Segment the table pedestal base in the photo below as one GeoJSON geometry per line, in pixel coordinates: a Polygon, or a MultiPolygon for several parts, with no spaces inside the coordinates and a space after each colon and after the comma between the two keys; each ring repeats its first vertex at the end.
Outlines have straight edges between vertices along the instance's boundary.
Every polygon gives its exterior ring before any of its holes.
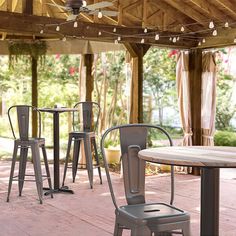
{"type": "MultiPolygon", "coordinates": [[[[62,192],[67,193],[74,194],[73,190],[71,190],[67,187],[69,186],[63,186],[63,187],[56,189],[52,189],[53,195],[54,193],[58,193],[62,192]]],[[[48,191],[43,194],[46,196],[48,195],[51,194],[51,190],[48,188],[43,188],[43,190],[47,190],[48,191]]]]}

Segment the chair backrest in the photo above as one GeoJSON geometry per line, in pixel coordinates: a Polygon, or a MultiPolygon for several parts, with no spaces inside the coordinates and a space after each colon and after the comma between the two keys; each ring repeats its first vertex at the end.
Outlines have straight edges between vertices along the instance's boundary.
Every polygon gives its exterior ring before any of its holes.
{"type": "Polygon", "coordinates": [[[28,105],[13,105],[15,106],[11,106],[8,110],[8,116],[11,128],[14,138],[15,139],[27,140],[32,137],[31,130],[29,129],[32,117],[32,113],[37,112],[37,116],[38,128],[37,137],[40,138],[41,136],[41,116],[40,111],[36,108],[32,106],[28,105]]]}
{"type": "Polygon", "coordinates": [[[78,131],[91,132],[96,130],[97,128],[99,118],[100,114],[100,107],[98,103],[94,102],[80,102],[75,104],[74,108],[78,108],[78,112],[73,112],[73,129],[74,131],[78,131]]]}
{"type": "MultiPolygon", "coordinates": [[[[151,142],[155,142],[158,137],[167,140],[166,145],[171,147],[173,144],[172,140],[169,135],[164,129],[159,126],[152,125],[146,124],[130,124],[128,125],[122,125],[113,127],[109,129],[102,135],[101,144],[101,150],[104,162],[106,173],[111,194],[113,202],[116,208],[118,207],[113,189],[111,178],[109,172],[109,168],[106,157],[104,146],[107,138],[113,132],[119,131],[120,144],[124,183],[125,193],[126,200],[129,205],[145,203],[145,161],[139,159],[138,154],[139,151],[148,147],[149,147],[151,142]]],[[[174,169],[175,168],[171,167],[171,198],[170,202],[172,205],[174,198],[174,169]]]]}

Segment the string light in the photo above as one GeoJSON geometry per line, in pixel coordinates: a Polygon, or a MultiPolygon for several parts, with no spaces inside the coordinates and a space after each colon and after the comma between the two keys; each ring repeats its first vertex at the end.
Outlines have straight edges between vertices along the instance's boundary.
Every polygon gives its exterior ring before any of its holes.
{"type": "Polygon", "coordinates": [[[40,34],[43,34],[44,32],[44,30],[42,28],[40,31],[40,34]]]}
{"type": "Polygon", "coordinates": [[[116,28],[114,28],[113,30],[114,34],[116,32],[116,28]]]}
{"type": "Polygon", "coordinates": [[[198,46],[201,46],[201,42],[199,40],[198,46]]]}
{"type": "Polygon", "coordinates": [[[185,30],[185,29],[183,25],[180,30],[182,31],[180,32],[184,32],[185,30]]]}
{"type": "Polygon", "coordinates": [[[227,28],[229,27],[229,23],[227,22],[226,21],[224,26],[227,28]]]}
{"type": "Polygon", "coordinates": [[[175,36],[173,39],[173,43],[176,43],[177,40],[175,36]]]}
{"type": "Polygon", "coordinates": [[[181,40],[180,39],[179,35],[177,38],[177,41],[181,40]]]}
{"type": "Polygon", "coordinates": [[[146,27],[144,30],[144,33],[147,33],[148,31],[146,27]]]}
{"type": "Polygon", "coordinates": [[[58,24],[56,27],[56,31],[60,31],[60,26],[58,24]]]}
{"type": "Polygon", "coordinates": [[[234,43],[236,43],[236,36],[234,39],[234,43]]]}
{"type": "Polygon", "coordinates": [[[159,34],[156,34],[155,37],[156,42],[158,39],[159,41],[160,36],[159,38],[159,34]]]}
{"type": "Polygon", "coordinates": [[[121,41],[121,37],[119,35],[117,39],[119,41],[121,41]]]}
{"type": "Polygon", "coordinates": [[[214,28],[214,24],[213,21],[210,21],[209,26],[210,29],[214,28]]]}
{"type": "Polygon", "coordinates": [[[215,29],[212,34],[213,36],[217,36],[217,30],[215,29]]]}
{"type": "Polygon", "coordinates": [[[172,41],[172,37],[171,38],[170,36],[169,41],[172,41]]]}
{"type": "Polygon", "coordinates": [[[205,43],[206,41],[204,37],[202,40],[202,43],[205,43]]]}
{"type": "Polygon", "coordinates": [[[102,36],[100,35],[102,34],[100,30],[98,33],[99,36],[102,36]]]}
{"type": "Polygon", "coordinates": [[[118,40],[117,39],[113,42],[116,44],[118,44],[118,40]]]}
{"type": "Polygon", "coordinates": [[[83,7],[86,7],[87,6],[87,2],[84,0],[83,1],[83,7]]]}
{"type": "Polygon", "coordinates": [[[62,38],[63,43],[64,42],[68,39],[64,36],[63,38],[62,38]]]}
{"type": "Polygon", "coordinates": [[[142,45],[145,41],[144,38],[142,38],[141,41],[142,45]]]}
{"type": "Polygon", "coordinates": [[[103,16],[103,15],[100,9],[99,8],[98,17],[100,20],[103,16]]]}
{"type": "Polygon", "coordinates": [[[77,28],[78,26],[78,22],[76,20],[73,25],[74,28],[77,28]]]}

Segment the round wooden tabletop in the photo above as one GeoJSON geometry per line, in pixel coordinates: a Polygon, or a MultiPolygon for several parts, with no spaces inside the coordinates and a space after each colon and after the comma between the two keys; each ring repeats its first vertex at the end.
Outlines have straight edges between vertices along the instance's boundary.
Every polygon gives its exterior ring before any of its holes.
{"type": "Polygon", "coordinates": [[[236,168],[236,147],[230,147],[208,146],[173,146],[169,147],[165,147],[145,149],[139,152],[139,157],[144,160],[156,163],[163,164],[180,166],[201,167],[205,167],[232,168],[236,168]]]}

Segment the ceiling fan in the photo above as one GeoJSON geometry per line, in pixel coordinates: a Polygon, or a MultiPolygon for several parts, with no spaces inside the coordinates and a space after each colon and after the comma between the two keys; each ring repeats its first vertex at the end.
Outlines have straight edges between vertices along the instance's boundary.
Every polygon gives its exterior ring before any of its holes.
{"type": "Polygon", "coordinates": [[[88,6],[85,0],[66,0],[65,5],[60,5],[52,1],[54,3],[47,3],[47,5],[51,5],[58,8],[59,9],[69,13],[67,20],[68,21],[76,20],[77,16],[81,13],[86,13],[90,15],[96,15],[99,17],[97,18],[102,18],[103,15],[110,16],[117,16],[118,14],[118,12],[106,10],[103,10],[103,8],[113,6],[113,2],[103,1],[89,5],[88,6]]]}

